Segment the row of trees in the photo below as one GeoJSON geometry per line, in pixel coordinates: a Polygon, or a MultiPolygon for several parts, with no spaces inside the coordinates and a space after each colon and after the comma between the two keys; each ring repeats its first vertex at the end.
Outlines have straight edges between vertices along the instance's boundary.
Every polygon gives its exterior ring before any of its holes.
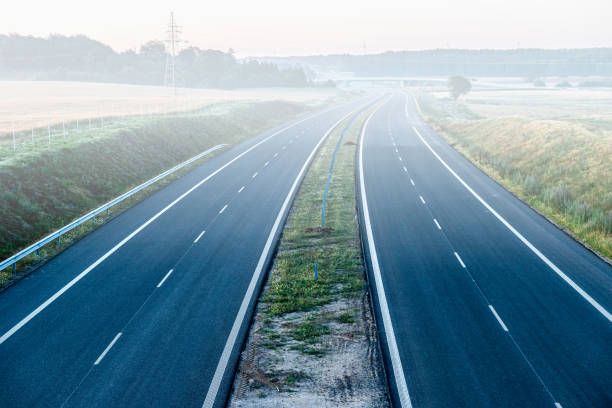
{"type": "MultiPolygon", "coordinates": [[[[156,41],[147,42],[137,52],[131,50],[120,53],[115,52],[112,48],[83,36],[70,36],[53,35],[47,38],[39,38],[12,34],[0,36],[0,79],[67,80],[129,83],[148,85],[158,85],[163,84],[167,54],[163,43],[156,41]]],[[[301,67],[289,67],[281,70],[276,64],[254,61],[239,62],[231,51],[203,50],[196,47],[190,47],[181,51],[176,58],[176,78],[178,86],[193,87],[221,88],[286,86],[299,87],[308,85],[307,77],[301,67]]]]}
{"type": "Polygon", "coordinates": [[[561,49],[557,50],[535,49],[485,50],[440,49],[417,51],[401,51],[367,55],[329,55],[276,58],[268,58],[274,62],[294,62],[315,66],[320,70],[336,72],[352,72],[359,76],[441,76],[460,75],[468,77],[520,77],[531,76],[536,77],[559,76],[612,76],[612,48],[592,48],[590,49],[561,49]]]}

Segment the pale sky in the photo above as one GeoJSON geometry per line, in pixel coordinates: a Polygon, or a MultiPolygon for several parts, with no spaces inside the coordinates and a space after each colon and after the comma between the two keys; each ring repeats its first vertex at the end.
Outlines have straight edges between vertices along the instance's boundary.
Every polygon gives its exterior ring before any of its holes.
{"type": "Polygon", "coordinates": [[[413,50],[437,48],[555,48],[612,47],[612,0],[423,0],[417,1],[365,0],[251,0],[151,1],[111,0],[92,1],[84,0],[17,0],[4,3],[0,17],[0,33],[14,33],[43,36],[55,33],[68,35],[83,34],[107,44],[116,50],[135,49],[148,40],[164,38],[170,11],[174,11],[178,24],[183,27],[183,37],[197,47],[226,50],[232,46],[239,56],[324,54],[331,53],[364,53],[376,53],[391,50],[413,50]]]}

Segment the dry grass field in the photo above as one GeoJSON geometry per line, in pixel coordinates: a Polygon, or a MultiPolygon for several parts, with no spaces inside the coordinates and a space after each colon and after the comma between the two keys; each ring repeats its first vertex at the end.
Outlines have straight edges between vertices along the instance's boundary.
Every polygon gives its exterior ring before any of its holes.
{"type": "Polygon", "coordinates": [[[162,87],[119,84],[69,82],[26,81],[0,81],[0,137],[5,139],[11,131],[29,131],[33,128],[78,120],[84,121],[103,116],[119,116],[162,113],[195,109],[217,103],[235,101],[265,101],[278,100],[305,103],[319,103],[337,96],[339,92],[333,88],[277,88],[222,90],[178,88],[176,97],[171,89],[162,87]]]}
{"type": "MultiPolygon", "coordinates": [[[[606,116],[612,117],[612,89],[606,88],[574,88],[570,89],[560,88],[547,88],[492,90],[475,86],[474,91],[469,93],[462,101],[473,113],[484,118],[495,118],[513,116],[518,116],[536,119],[578,118],[606,116]]],[[[448,91],[439,90],[432,93],[437,99],[448,98],[448,91]]]]}
{"type": "Polygon", "coordinates": [[[441,92],[419,94],[419,99],[423,113],[429,123],[457,149],[520,197],[605,256],[612,257],[612,89],[534,89],[481,90],[477,88],[464,99],[456,102],[441,92]]]}

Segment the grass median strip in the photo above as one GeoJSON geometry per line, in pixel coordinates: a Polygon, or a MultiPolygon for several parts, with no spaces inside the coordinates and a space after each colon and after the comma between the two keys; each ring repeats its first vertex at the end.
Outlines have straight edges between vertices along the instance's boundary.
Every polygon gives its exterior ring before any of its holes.
{"type": "Polygon", "coordinates": [[[256,311],[255,317],[236,377],[230,407],[301,406],[329,406],[380,407],[388,406],[386,385],[382,369],[361,251],[356,206],[354,169],[356,146],[361,127],[370,109],[360,113],[347,130],[336,157],[327,200],[325,227],[321,227],[321,206],[330,164],[335,147],[350,118],[339,125],[322,146],[304,179],[292,208],[280,242],[279,249],[256,311]],[[315,261],[318,268],[318,277],[315,281],[315,261]]]}

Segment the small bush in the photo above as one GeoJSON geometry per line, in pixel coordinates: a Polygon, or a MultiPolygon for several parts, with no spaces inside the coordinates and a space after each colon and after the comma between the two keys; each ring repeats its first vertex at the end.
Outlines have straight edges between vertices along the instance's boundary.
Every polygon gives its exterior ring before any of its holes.
{"type": "Polygon", "coordinates": [[[530,174],[523,179],[522,185],[525,192],[526,193],[533,196],[538,196],[542,191],[542,186],[539,181],[537,176],[530,174]]]}
{"type": "Polygon", "coordinates": [[[495,168],[503,178],[511,178],[515,170],[507,160],[498,157],[494,157],[491,161],[494,163],[492,163],[495,168]]]}
{"type": "Polygon", "coordinates": [[[606,212],[600,211],[594,212],[590,221],[595,229],[599,230],[606,234],[612,234],[612,210],[606,212]]]}
{"type": "Polygon", "coordinates": [[[546,203],[559,211],[564,212],[569,208],[573,201],[573,197],[570,191],[563,185],[558,185],[560,186],[555,186],[547,190],[545,195],[545,199],[546,203]]]}
{"type": "Polygon", "coordinates": [[[573,218],[577,221],[582,223],[586,223],[590,219],[592,215],[592,211],[591,207],[587,204],[582,202],[573,202],[569,208],[569,212],[573,218]]]}
{"type": "Polygon", "coordinates": [[[337,318],[337,320],[341,323],[349,324],[355,322],[355,312],[353,311],[348,311],[346,312],[342,312],[337,318]]]}

